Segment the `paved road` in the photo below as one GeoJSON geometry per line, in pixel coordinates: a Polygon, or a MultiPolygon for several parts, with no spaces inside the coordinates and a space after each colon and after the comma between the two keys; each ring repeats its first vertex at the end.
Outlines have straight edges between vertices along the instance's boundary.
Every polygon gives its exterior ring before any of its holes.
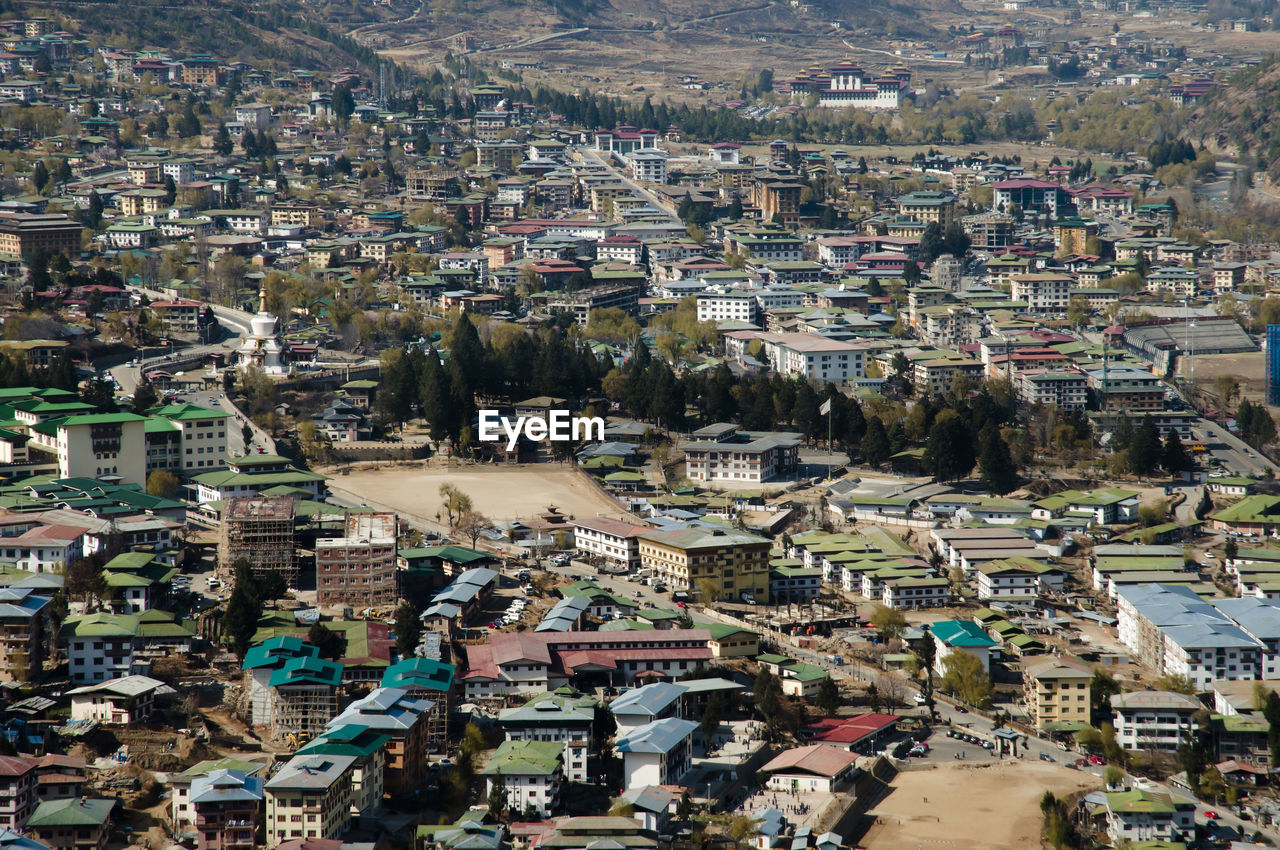
{"type": "Polygon", "coordinates": [[[591,148],[583,146],[577,149],[584,160],[591,160],[609,170],[615,178],[626,185],[648,202],[650,206],[669,215],[673,222],[677,219],[672,210],[657,194],[647,189],[632,179],[630,175],[615,166],[611,158],[605,156],[591,148]]]}

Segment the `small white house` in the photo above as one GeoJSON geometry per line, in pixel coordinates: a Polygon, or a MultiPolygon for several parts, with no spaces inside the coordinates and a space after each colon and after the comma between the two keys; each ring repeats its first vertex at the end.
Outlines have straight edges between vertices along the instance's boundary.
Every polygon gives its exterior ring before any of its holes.
{"type": "Polygon", "coordinates": [[[74,689],[69,692],[71,697],[71,719],[75,721],[95,721],[103,723],[127,725],[145,720],[152,713],[155,695],[167,687],[163,682],[144,675],[130,675],[74,689]]]}
{"type": "Polygon", "coordinates": [[[768,776],[767,788],[789,793],[804,792],[815,792],[830,793],[837,790],[852,777],[859,754],[841,748],[824,744],[815,744],[784,751],[762,767],[760,771],[768,776]]]}

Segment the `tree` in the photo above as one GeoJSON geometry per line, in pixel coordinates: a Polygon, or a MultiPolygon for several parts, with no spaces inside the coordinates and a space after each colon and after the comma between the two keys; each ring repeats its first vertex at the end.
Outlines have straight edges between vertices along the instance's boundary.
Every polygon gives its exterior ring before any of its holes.
{"type": "Polygon", "coordinates": [[[972,470],[975,460],[973,441],[968,428],[958,415],[938,416],[930,432],[924,454],[924,464],[938,481],[952,481],[967,475],[972,470]]]}
{"type": "Polygon", "coordinates": [[[355,104],[350,87],[342,84],[334,88],[332,95],[331,107],[334,114],[344,123],[353,115],[355,104]]]}
{"type": "Polygon", "coordinates": [[[936,651],[937,647],[928,625],[922,626],[925,633],[923,639],[918,645],[916,656],[921,670],[925,675],[920,687],[920,693],[932,720],[935,714],[934,679],[934,669],[936,665],[936,651]]]}
{"type": "Polygon", "coordinates": [[[901,610],[883,605],[877,605],[873,611],[869,619],[870,624],[875,627],[880,640],[885,643],[892,638],[900,635],[907,629],[907,621],[901,610]]]}
{"type": "Polygon", "coordinates": [[[229,156],[233,150],[233,143],[225,124],[221,122],[212,142],[212,148],[215,153],[221,156],[229,156]]]}
{"type": "Polygon", "coordinates": [[[406,659],[414,657],[422,636],[422,627],[419,608],[411,602],[406,600],[397,607],[395,615],[395,629],[397,649],[401,658],[406,659]]]}
{"type": "Polygon", "coordinates": [[[256,137],[251,129],[246,129],[241,141],[242,148],[246,157],[252,159],[257,158],[259,151],[256,137]]]}
{"type": "Polygon", "coordinates": [[[728,827],[727,834],[736,849],[748,846],[752,843],[751,839],[759,835],[761,820],[750,815],[734,815],[731,819],[728,827]]]}
{"type": "Polygon", "coordinates": [[[981,448],[978,461],[982,484],[990,491],[998,495],[1003,495],[1015,489],[1018,483],[1017,470],[1008,445],[996,427],[989,425],[980,434],[981,448]]]}
{"type": "Polygon", "coordinates": [[[135,389],[132,407],[134,413],[143,414],[158,404],[159,396],[150,380],[145,376],[135,389]]]}
{"type": "Polygon", "coordinates": [[[97,231],[101,226],[104,207],[101,197],[95,189],[91,191],[88,203],[88,207],[83,219],[83,223],[91,229],[97,231]]]}
{"type": "Polygon", "coordinates": [[[1192,460],[1175,429],[1170,429],[1163,444],[1161,465],[1170,473],[1175,474],[1192,469],[1194,465],[1192,460]]]}
{"type": "Polygon", "coordinates": [[[721,591],[721,587],[715,580],[708,578],[702,578],[697,581],[695,585],[695,595],[698,602],[705,607],[712,607],[719,598],[721,591]]]}
{"type": "Polygon", "coordinates": [[[722,695],[716,691],[708,700],[699,724],[700,731],[707,746],[709,753],[714,734],[720,727],[724,710],[724,701],[722,695]]]}
{"type": "Polygon", "coordinates": [[[942,227],[936,222],[929,222],[921,235],[918,252],[918,260],[926,265],[932,263],[935,258],[945,251],[942,227]]]}
{"type": "Polygon", "coordinates": [[[336,661],[341,658],[345,649],[346,640],[344,633],[329,628],[322,623],[316,622],[309,629],[307,633],[307,642],[317,647],[321,658],[336,661]]]}
{"type": "Polygon", "coordinates": [[[250,645],[252,637],[257,630],[263,608],[248,559],[240,558],[234,565],[234,584],[222,621],[222,634],[238,658],[243,659],[250,645]]]}
{"type": "Polygon", "coordinates": [[[866,423],[866,430],[860,446],[863,462],[867,465],[875,467],[884,463],[891,454],[888,436],[882,420],[877,416],[869,416],[866,423]]]}
{"type": "Polygon", "coordinates": [[[443,502],[443,506],[446,512],[449,527],[454,527],[455,518],[472,510],[471,498],[451,484],[445,483],[440,485],[438,492],[443,502]]]}
{"type": "Polygon", "coordinates": [[[1134,433],[1132,443],[1129,447],[1127,454],[1130,469],[1140,476],[1145,476],[1154,471],[1160,461],[1163,450],[1158,431],[1151,417],[1146,415],[1134,433]]]}
{"type": "Polygon", "coordinates": [[[173,473],[166,470],[161,469],[151,472],[146,482],[146,491],[150,495],[166,499],[173,499],[177,494],[179,487],[179,480],[173,473]]]}
{"type": "Polygon", "coordinates": [[[1186,774],[1188,785],[1193,788],[1199,788],[1201,778],[1209,764],[1209,755],[1202,743],[1197,737],[1192,742],[1182,745],[1178,750],[1179,762],[1186,774]]]}
{"type": "Polygon", "coordinates": [[[1224,546],[1223,553],[1224,560],[1233,561],[1236,557],[1238,553],[1238,546],[1234,539],[1228,539],[1224,546]]]}
{"type": "Polygon", "coordinates": [[[67,569],[65,580],[65,589],[68,597],[81,600],[87,604],[92,599],[100,599],[106,594],[107,586],[102,573],[102,560],[98,555],[74,559],[67,569]]]}
{"type": "Polygon", "coordinates": [[[1272,764],[1280,764],[1280,697],[1275,690],[1270,690],[1267,695],[1262,714],[1269,724],[1268,735],[1268,742],[1272,764]]]}
{"type": "Polygon", "coordinates": [[[839,687],[829,675],[821,681],[815,699],[815,703],[827,716],[834,716],[842,703],[839,687]]]}
{"type": "Polygon", "coordinates": [[[1168,673],[1156,679],[1155,689],[1188,695],[1193,695],[1197,692],[1194,683],[1188,676],[1182,674],[1168,673]]]}
{"type": "Polygon", "coordinates": [[[453,527],[454,532],[469,538],[471,547],[475,548],[479,536],[484,532],[492,527],[492,523],[485,515],[473,510],[467,510],[458,516],[457,520],[453,527]]]}
{"type": "Polygon", "coordinates": [[[490,788],[487,799],[488,806],[490,815],[501,822],[507,815],[509,794],[500,770],[490,779],[490,788]]]}
{"type": "Polygon", "coordinates": [[[963,650],[954,650],[943,659],[943,672],[942,685],[943,689],[965,702],[981,708],[989,703],[992,693],[992,681],[982,661],[975,655],[963,650]]]}
{"type": "Polygon", "coordinates": [[[1105,714],[1110,717],[1110,697],[1121,692],[1121,688],[1118,681],[1107,671],[1100,667],[1093,669],[1093,678],[1090,685],[1091,712],[1096,715],[1105,714]]]}

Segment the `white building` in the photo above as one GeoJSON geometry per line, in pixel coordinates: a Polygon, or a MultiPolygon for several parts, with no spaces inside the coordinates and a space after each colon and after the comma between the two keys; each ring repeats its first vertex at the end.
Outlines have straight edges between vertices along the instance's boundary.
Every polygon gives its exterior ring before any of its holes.
{"type": "Polygon", "coordinates": [[[1011,297],[1015,301],[1023,301],[1027,303],[1029,312],[1036,313],[1061,312],[1066,311],[1070,299],[1069,294],[1071,287],[1075,285],[1075,279],[1069,275],[1044,272],[1018,275],[1012,277],[1011,297]]]}
{"type": "Polygon", "coordinates": [[[615,752],[622,754],[624,762],[624,787],[633,788],[648,785],[676,785],[691,767],[692,738],[699,725],[693,721],[670,717],[638,727],[616,741],[615,752]]]}
{"type": "Polygon", "coordinates": [[[116,478],[123,484],[134,484],[145,487],[147,474],[146,459],[145,417],[125,412],[87,414],[67,417],[56,424],[59,477],[116,478]]]}
{"type": "Polygon", "coordinates": [[[140,722],[150,717],[156,694],[167,687],[160,681],[144,675],[131,675],[73,689],[68,693],[71,697],[71,720],[76,721],[94,721],[111,724],[126,725],[140,722]]]}
{"type": "Polygon", "coordinates": [[[500,710],[497,723],[505,731],[508,741],[552,741],[562,744],[561,766],[565,778],[572,782],[584,782],[589,780],[587,768],[589,746],[597,702],[594,698],[578,693],[548,692],[535,697],[521,707],[500,710]]]}
{"type": "Polygon", "coordinates": [[[1204,706],[1193,697],[1178,693],[1150,690],[1116,694],[1109,698],[1115,716],[1114,727],[1118,743],[1126,750],[1148,750],[1175,751],[1185,742],[1190,741],[1198,731],[1192,716],[1204,706]]]}
{"type": "Polygon", "coordinates": [[[666,183],[667,175],[667,155],[662,151],[655,149],[641,149],[632,152],[626,156],[631,170],[632,177],[635,181],[662,184],[666,183]]]}
{"type": "Polygon", "coordinates": [[[1105,810],[1108,836],[1114,844],[1154,841],[1176,842],[1195,837],[1195,801],[1174,800],[1170,795],[1136,789],[1131,791],[1106,794],[1105,810]]]}
{"type": "Polygon", "coordinates": [[[838,383],[864,377],[866,373],[866,347],[860,344],[828,339],[809,333],[790,333],[774,334],[770,333],[759,336],[764,345],[770,364],[775,371],[785,375],[798,375],[810,381],[838,383]]]}
{"type": "Polygon", "coordinates": [[[707,292],[697,295],[697,318],[699,322],[739,321],[754,324],[758,323],[759,305],[755,293],[750,291],[733,290],[726,292],[707,292]]]}
{"type": "Polygon", "coordinates": [[[1060,410],[1071,411],[1084,411],[1088,397],[1088,388],[1086,376],[1078,371],[1065,370],[1031,369],[1016,372],[1014,378],[1015,386],[1021,401],[1028,405],[1056,405],[1060,410]]]}
{"type": "Polygon", "coordinates": [[[824,744],[813,744],[784,751],[760,768],[760,772],[767,775],[767,789],[789,793],[831,793],[838,790],[853,776],[859,755],[841,747],[824,744]]]}
{"type": "Polygon", "coordinates": [[[491,791],[499,781],[508,791],[508,806],[517,811],[535,810],[541,817],[548,817],[558,804],[563,777],[562,765],[563,745],[558,741],[509,740],[501,744],[482,772],[487,778],[487,790],[491,791]]]}
{"type": "Polygon", "coordinates": [[[1006,561],[993,561],[977,567],[978,599],[983,600],[1011,600],[1036,598],[1039,586],[1039,573],[1028,566],[1006,561]]]}
{"type": "Polygon", "coordinates": [[[579,552],[601,557],[614,566],[631,569],[640,567],[638,534],[647,528],[607,517],[596,517],[582,520],[571,520],[569,524],[574,530],[575,546],[579,552]]]}
{"type": "Polygon", "coordinates": [[[182,472],[188,474],[197,473],[225,467],[228,441],[227,424],[230,414],[222,411],[191,404],[174,404],[155,409],[154,414],[172,422],[181,431],[182,472]]]}

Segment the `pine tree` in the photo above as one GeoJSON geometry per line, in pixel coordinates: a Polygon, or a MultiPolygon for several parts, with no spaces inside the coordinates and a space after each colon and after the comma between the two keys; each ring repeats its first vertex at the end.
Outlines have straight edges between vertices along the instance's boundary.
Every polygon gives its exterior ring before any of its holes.
{"type": "Polygon", "coordinates": [[[878,466],[884,463],[890,455],[890,447],[887,433],[882,421],[877,415],[868,418],[864,437],[861,442],[861,451],[863,462],[870,466],[878,466]]]}
{"type": "Polygon", "coordinates": [[[1149,415],[1144,417],[1134,435],[1128,454],[1129,463],[1132,471],[1141,476],[1149,475],[1157,466],[1160,462],[1163,449],[1156,426],[1149,415]]]}
{"type": "Polygon", "coordinates": [[[1176,430],[1171,428],[1166,437],[1163,448],[1161,465],[1170,473],[1175,474],[1192,469],[1194,464],[1176,430]]]}
{"type": "Polygon", "coordinates": [[[225,124],[220,123],[212,143],[212,148],[215,153],[221,156],[227,156],[231,154],[233,150],[233,143],[225,124]]]}
{"type": "Polygon", "coordinates": [[[1007,443],[997,429],[989,425],[980,435],[981,450],[978,462],[982,483],[989,491],[998,495],[1004,495],[1017,487],[1018,479],[1016,467],[1007,443]]]}

